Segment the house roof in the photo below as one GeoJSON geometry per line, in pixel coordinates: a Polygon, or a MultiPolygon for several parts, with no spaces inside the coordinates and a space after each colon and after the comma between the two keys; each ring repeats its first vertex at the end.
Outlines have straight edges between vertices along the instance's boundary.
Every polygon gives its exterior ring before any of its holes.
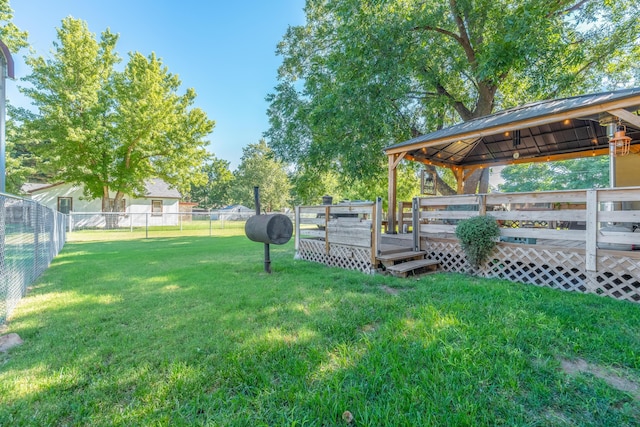
{"type": "Polygon", "coordinates": [[[22,192],[27,193],[32,193],[36,191],[45,189],[63,184],[63,182],[59,182],[57,183],[27,183],[23,184],[21,188],[22,192]]]}
{"type": "Polygon", "coordinates": [[[145,197],[154,197],[171,198],[175,198],[179,199],[182,197],[180,192],[177,189],[170,187],[170,185],[163,180],[158,178],[146,180],[145,186],[146,185],[145,197]]]}
{"type": "Polygon", "coordinates": [[[500,164],[521,163],[544,160],[583,157],[590,154],[595,155],[608,154],[609,145],[605,127],[600,122],[612,117],[620,117],[627,130],[627,136],[632,137],[633,152],[640,152],[640,118],[637,114],[640,109],[640,87],[623,90],[584,95],[560,99],[535,102],[462,123],[428,134],[417,137],[385,148],[386,154],[401,154],[407,159],[446,167],[463,166],[484,166],[500,164]]]}
{"type": "MultiPolygon", "coordinates": [[[[145,198],[150,198],[154,197],[161,198],[170,198],[179,199],[182,197],[179,191],[171,187],[163,179],[156,178],[145,181],[145,198]]],[[[56,183],[26,183],[22,186],[22,190],[26,193],[31,194],[64,184],[64,182],[60,182],[56,183]]]]}

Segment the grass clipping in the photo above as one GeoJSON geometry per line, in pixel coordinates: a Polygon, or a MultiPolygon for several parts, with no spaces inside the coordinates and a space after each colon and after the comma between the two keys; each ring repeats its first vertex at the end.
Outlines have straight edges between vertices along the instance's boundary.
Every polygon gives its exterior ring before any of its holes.
{"type": "Polygon", "coordinates": [[[491,216],[477,216],[463,220],[456,226],[456,235],[459,240],[469,262],[474,268],[479,268],[493,250],[496,244],[496,240],[500,234],[500,230],[495,219],[491,216]]]}

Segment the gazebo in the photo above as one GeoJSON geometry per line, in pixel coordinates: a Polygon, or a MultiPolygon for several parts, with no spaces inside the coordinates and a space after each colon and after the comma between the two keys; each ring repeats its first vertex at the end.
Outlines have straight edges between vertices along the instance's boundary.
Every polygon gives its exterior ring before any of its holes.
{"type": "Polygon", "coordinates": [[[628,156],[612,156],[613,186],[640,186],[640,173],[634,172],[640,169],[640,119],[637,113],[640,108],[640,87],[623,90],[536,102],[459,124],[387,147],[385,151],[388,157],[388,195],[389,209],[388,216],[389,230],[393,230],[397,221],[395,207],[397,203],[396,192],[396,169],[401,160],[409,160],[451,169],[456,177],[459,195],[467,177],[477,169],[492,166],[572,159],[590,156],[607,155],[616,147],[610,143],[619,124],[626,127],[626,134],[631,140],[628,156]]]}
{"type": "Polygon", "coordinates": [[[593,293],[640,303],[640,154],[640,88],[622,90],[533,103],[463,123],[387,147],[389,170],[387,233],[383,234],[382,201],[359,204],[346,204],[296,207],[296,254],[298,258],[365,272],[381,272],[404,276],[434,271],[459,272],[570,291],[593,293]],[[611,188],[521,193],[460,194],[449,196],[416,197],[410,202],[396,200],[396,168],[403,159],[452,169],[457,179],[458,194],[473,171],[489,166],[560,160],[609,154],[611,159],[611,188]],[[455,234],[458,222],[473,216],[490,216],[496,220],[500,230],[499,241],[487,261],[479,266],[471,266],[455,234]],[[402,207],[396,215],[395,206],[402,207]]]}

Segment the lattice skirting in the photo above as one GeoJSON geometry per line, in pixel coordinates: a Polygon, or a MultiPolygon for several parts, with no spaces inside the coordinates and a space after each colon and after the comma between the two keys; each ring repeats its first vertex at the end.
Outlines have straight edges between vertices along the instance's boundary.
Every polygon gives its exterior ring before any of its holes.
{"type": "Polygon", "coordinates": [[[335,244],[331,244],[328,253],[324,241],[307,239],[300,239],[299,245],[297,253],[298,258],[310,261],[322,263],[328,266],[339,267],[345,269],[356,270],[368,273],[372,272],[374,268],[371,262],[372,253],[370,248],[361,248],[335,244]]]}
{"type": "Polygon", "coordinates": [[[428,252],[428,258],[439,261],[444,271],[470,273],[481,277],[506,279],[510,281],[549,287],[562,290],[582,292],[609,296],[618,299],[640,302],[640,260],[606,253],[598,256],[598,272],[587,272],[585,268],[585,253],[584,249],[558,248],[541,248],[534,245],[521,245],[498,244],[488,262],[479,269],[474,270],[467,261],[464,253],[457,240],[438,239],[422,241],[423,250],[428,252]]]}

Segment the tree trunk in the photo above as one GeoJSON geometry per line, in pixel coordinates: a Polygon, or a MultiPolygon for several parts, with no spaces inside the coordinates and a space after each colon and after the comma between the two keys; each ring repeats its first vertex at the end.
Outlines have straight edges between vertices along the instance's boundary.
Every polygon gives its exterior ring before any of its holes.
{"type": "MultiPolygon", "coordinates": [[[[477,85],[478,91],[478,97],[470,118],[468,119],[474,119],[491,114],[493,110],[497,85],[486,81],[480,80],[477,85]]],[[[463,194],[487,193],[489,186],[489,168],[483,168],[475,171],[464,181],[463,194]]]]}
{"type": "Polygon", "coordinates": [[[490,169],[488,168],[483,168],[479,184],[478,192],[482,194],[487,194],[489,191],[489,175],[490,169]]]}
{"type": "Polygon", "coordinates": [[[474,194],[478,191],[478,186],[482,173],[482,169],[477,169],[466,178],[463,185],[463,194],[474,194]]]}
{"type": "Polygon", "coordinates": [[[107,186],[103,187],[102,206],[102,211],[104,215],[105,221],[105,229],[111,230],[113,229],[117,229],[118,225],[118,215],[113,213],[116,205],[115,203],[111,204],[111,200],[109,197],[109,190],[107,186]]]}
{"type": "Polygon", "coordinates": [[[425,163],[424,168],[427,172],[435,175],[436,179],[436,192],[443,196],[456,195],[456,191],[452,188],[438,175],[436,171],[436,167],[432,165],[426,165],[425,163]]]}

